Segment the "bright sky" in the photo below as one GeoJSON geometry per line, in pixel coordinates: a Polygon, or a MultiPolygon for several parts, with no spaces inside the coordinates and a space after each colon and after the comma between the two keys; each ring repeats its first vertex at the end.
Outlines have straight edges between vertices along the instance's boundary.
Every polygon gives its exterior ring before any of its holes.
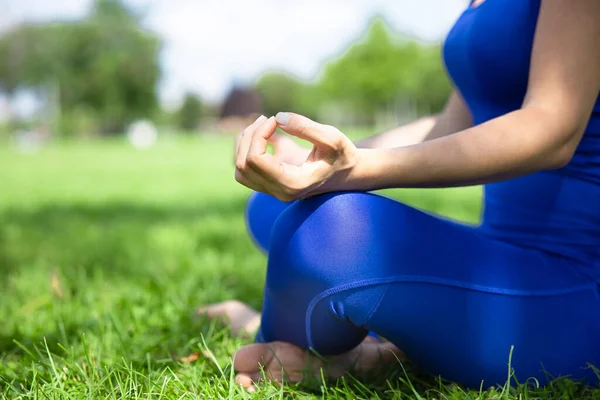
{"type": "MultiPolygon", "coordinates": [[[[317,75],[322,62],[340,53],[347,44],[363,32],[370,17],[376,14],[384,15],[396,30],[414,35],[426,41],[440,41],[467,4],[467,0],[127,0],[127,4],[142,12],[146,26],[161,35],[164,41],[164,49],[162,54],[163,78],[160,89],[163,105],[175,105],[186,91],[192,91],[211,101],[220,100],[235,81],[241,83],[250,82],[266,70],[273,69],[285,70],[302,78],[311,78],[317,75]]],[[[90,6],[92,0],[0,0],[0,30],[24,20],[55,20],[75,18],[85,14],[90,6]]]]}

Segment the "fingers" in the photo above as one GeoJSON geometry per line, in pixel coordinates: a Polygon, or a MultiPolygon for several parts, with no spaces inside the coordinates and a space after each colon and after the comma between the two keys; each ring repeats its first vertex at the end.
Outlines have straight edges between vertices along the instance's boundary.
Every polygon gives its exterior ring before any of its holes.
{"type": "Polygon", "coordinates": [[[296,199],[295,195],[296,191],[291,189],[292,185],[289,182],[293,179],[285,173],[283,164],[273,155],[267,152],[268,142],[275,132],[277,125],[274,117],[265,120],[255,127],[251,135],[248,129],[244,134],[240,146],[236,167],[236,180],[246,186],[254,190],[270,194],[283,201],[291,201],[296,199]],[[247,145],[247,152],[245,158],[243,154],[246,148],[247,145]],[[247,143],[247,138],[251,138],[247,143]]]}
{"type": "Polygon", "coordinates": [[[274,117],[272,117],[257,128],[254,132],[249,148],[246,161],[248,166],[260,174],[264,178],[269,181],[279,181],[282,177],[282,171],[280,162],[275,157],[267,152],[268,140],[274,135],[277,124],[274,117]]]}
{"type": "Polygon", "coordinates": [[[259,174],[248,168],[243,171],[236,169],[235,176],[236,181],[241,184],[255,191],[268,194],[272,194],[268,190],[266,185],[262,183],[264,180],[259,174]]]}
{"type": "Polygon", "coordinates": [[[329,126],[319,124],[307,118],[297,114],[279,113],[277,117],[272,117],[268,119],[260,118],[243,132],[240,137],[236,160],[236,180],[242,184],[254,190],[272,195],[283,201],[287,202],[306,197],[312,188],[317,187],[322,183],[322,177],[326,175],[321,169],[328,167],[338,158],[347,147],[345,141],[350,141],[338,130],[329,126]],[[266,152],[269,141],[276,142],[275,132],[278,125],[286,132],[314,143],[320,150],[322,155],[326,158],[325,163],[310,162],[305,164],[297,165],[281,162],[276,156],[266,152]]]}
{"type": "Polygon", "coordinates": [[[252,136],[256,128],[265,121],[268,119],[266,117],[261,115],[255,122],[243,130],[238,136],[236,143],[236,168],[245,167],[245,161],[252,138],[252,136]]]}
{"type": "Polygon", "coordinates": [[[233,159],[234,165],[237,161],[237,156],[239,152],[240,145],[241,139],[244,133],[245,129],[241,131],[240,131],[236,137],[235,144],[235,146],[233,155],[233,159]]]}
{"type": "Polygon", "coordinates": [[[253,136],[256,129],[264,124],[268,119],[262,115],[251,125],[242,131],[238,137],[236,148],[236,168],[235,177],[236,181],[253,190],[265,193],[269,193],[266,184],[265,179],[254,171],[248,169],[247,161],[248,157],[248,152],[252,143],[253,136]]]}
{"type": "Polygon", "coordinates": [[[345,137],[339,130],[331,126],[323,125],[313,121],[308,118],[298,114],[283,112],[279,112],[276,117],[277,124],[282,130],[291,135],[332,150],[338,149],[342,144],[345,137]]]}
{"type": "Polygon", "coordinates": [[[268,140],[274,135],[277,124],[275,118],[271,117],[263,123],[257,126],[254,131],[252,135],[251,140],[249,144],[247,154],[248,158],[256,156],[261,156],[270,153],[267,153],[268,140]]]}

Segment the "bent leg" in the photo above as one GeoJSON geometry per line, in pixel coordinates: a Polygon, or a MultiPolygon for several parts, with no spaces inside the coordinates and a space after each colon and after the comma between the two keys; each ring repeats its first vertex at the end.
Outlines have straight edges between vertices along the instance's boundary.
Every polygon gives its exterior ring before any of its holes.
{"type": "Polygon", "coordinates": [[[276,220],[281,214],[285,210],[293,203],[282,202],[274,197],[260,192],[253,192],[250,196],[246,204],[245,213],[245,219],[247,228],[250,236],[254,242],[263,252],[268,253],[268,248],[269,240],[273,226],[276,220]]]}
{"type": "Polygon", "coordinates": [[[429,372],[473,386],[503,383],[508,376],[509,357],[513,346],[512,365],[519,380],[534,377],[545,382],[546,372],[554,376],[567,374],[577,378],[594,377],[591,369],[585,369],[587,363],[600,364],[600,304],[596,284],[577,275],[571,265],[540,253],[511,246],[485,237],[476,230],[436,218],[389,199],[361,192],[326,195],[295,203],[283,212],[275,224],[271,242],[261,329],[257,337],[259,341],[287,341],[304,348],[311,348],[324,355],[342,353],[358,345],[370,329],[379,333],[401,348],[409,358],[429,372]]]}

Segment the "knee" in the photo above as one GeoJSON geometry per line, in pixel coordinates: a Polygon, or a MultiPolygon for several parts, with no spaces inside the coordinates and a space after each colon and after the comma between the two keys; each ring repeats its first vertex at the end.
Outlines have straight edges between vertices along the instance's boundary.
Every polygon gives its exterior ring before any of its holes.
{"type": "Polygon", "coordinates": [[[281,290],[290,290],[290,285],[306,289],[310,287],[312,291],[323,291],[333,286],[341,284],[351,275],[357,276],[369,269],[369,259],[377,245],[372,242],[373,229],[369,215],[369,202],[372,195],[361,193],[341,193],[320,196],[295,203],[282,213],[275,223],[269,244],[270,251],[267,278],[267,284],[279,286],[281,290]]]}
{"type": "Polygon", "coordinates": [[[264,251],[268,251],[269,240],[273,226],[276,220],[280,215],[290,204],[279,201],[274,197],[263,193],[253,192],[246,203],[245,212],[245,220],[247,229],[250,236],[258,247],[264,251]]]}
{"type": "Polygon", "coordinates": [[[362,244],[369,236],[357,223],[357,213],[363,212],[364,194],[332,194],[294,203],[276,220],[269,246],[270,250],[263,308],[263,339],[288,341],[304,348],[312,347],[323,354],[338,354],[354,347],[363,339],[367,331],[362,326],[367,319],[371,305],[369,299],[382,295],[381,287],[362,289],[359,293],[342,289],[350,283],[359,282],[376,274],[361,250],[370,244],[362,244]]]}

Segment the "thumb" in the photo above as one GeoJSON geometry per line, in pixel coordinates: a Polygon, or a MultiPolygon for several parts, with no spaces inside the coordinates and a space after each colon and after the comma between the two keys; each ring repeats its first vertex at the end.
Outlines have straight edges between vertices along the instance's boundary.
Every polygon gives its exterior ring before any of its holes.
{"type": "Polygon", "coordinates": [[[284,132],[315,144],[317,144],[332,148],[336,148],[340,138],[341,132],[335,128],[327,125],[323,125],[313,121],[310,119],[301,115],[287,112],[281,112],[276,115],[276,120],[278,125],[284,132]]]}

